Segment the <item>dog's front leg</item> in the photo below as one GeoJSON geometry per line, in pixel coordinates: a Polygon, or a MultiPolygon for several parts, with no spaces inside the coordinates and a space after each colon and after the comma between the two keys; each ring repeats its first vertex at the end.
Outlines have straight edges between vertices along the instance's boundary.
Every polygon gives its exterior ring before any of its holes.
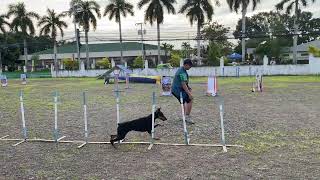
{"type": "MultiPolygon", "coordinates": [[[[160,138],[156,137],[152,138],[155,140],[160,140],[160,138]]],[[[151,137],[152,135],[151,131],[148,131],[148,133],[151,137]]],[[[157,125],[159,125],[158,123],[157,125]]],[[[156,126],[155,125],[155,127],[156,127],[156,126]]]]}
{"type": "Polygon", "coordinates": [[[155,128],[159,126],[164,126],[160,124],[157,124],[153,127],[155,128]]]}

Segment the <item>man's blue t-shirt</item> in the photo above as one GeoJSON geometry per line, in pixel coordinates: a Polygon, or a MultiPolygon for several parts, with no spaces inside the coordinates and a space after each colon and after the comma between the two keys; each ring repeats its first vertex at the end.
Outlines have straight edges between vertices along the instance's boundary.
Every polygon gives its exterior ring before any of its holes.
{"type": "Polygon", "coordinates": [[[185,67],[180,67],[177,71],[174,77],[172,88],[172,93],[177,95],[181,94],[179,93],[184,91],[184,90],[181,83],[184,82],[188,85],[189,79],[189,77],[187,71],[183,68],[185,67]]]}

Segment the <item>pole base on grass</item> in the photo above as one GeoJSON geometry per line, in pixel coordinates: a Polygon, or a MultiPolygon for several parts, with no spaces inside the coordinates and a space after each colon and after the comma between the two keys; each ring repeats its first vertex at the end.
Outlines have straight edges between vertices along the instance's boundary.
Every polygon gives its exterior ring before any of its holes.
{"type": "MultiPolygon", "coordinates": [[[[149,150],[151,150],[154,145],[173,146],[189,146],[208,147],[222,147],[224,152],[227,152],[227,147],[237,147],[241,148],[245,147],[241,145],[237,145],[225,144],[227,145],[219,144],[194,144],[174,143],[154,143],[150,144],[150,142],[123,142],[119,144],[149,144],[148,149],[149,150]]],[[[42,142],[51,143],[55,143],[57,142],[55,140],[47,139],[11,139],[3,138],[6,137],[8,137],[8,135],[5,136],[1,138],[0,137],[0,141],[20,141],[12,146],[16,146],[22,143],[27,142],[42,142]]],[[[59,140],[57,143],[82,143],[78,146],[76,147],[81,148],[88,144],[110,144],[110,142],[98,141],[94,141],[88,142],[76,140],[59,140]]],[[[61,137],[60,139],[64,138],[65,137],[61,137]]],[[[117,143],[119,142],[114,142],[117,143]]]]}

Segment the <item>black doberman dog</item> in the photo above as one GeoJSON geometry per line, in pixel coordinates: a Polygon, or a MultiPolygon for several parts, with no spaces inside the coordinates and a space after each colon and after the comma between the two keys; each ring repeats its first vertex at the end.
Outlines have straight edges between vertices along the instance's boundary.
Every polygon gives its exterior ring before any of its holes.
{"type": "MultiPolygon", "coordinates": [[[[110,143],[114,146],[114,142],[118,141],[123,140],[128,132],[132,131],[147,132],[151,135],[152,127],[152,114],[151,114],[148,116],[144,117],[130,121],[122,123],[119,124],[117,130],[117,135],[111,135],[110,143]]],[[[155,120],[157,119],[161,119],[162,121],[166,121],[167,119],[161,111],[161,108],[158,108],[155,112],[155,117],[154,115],[155,120]]],[[[153,127],[157,128],[156,127],[160,125],[161,124],[157,124],[153,127]]]]}

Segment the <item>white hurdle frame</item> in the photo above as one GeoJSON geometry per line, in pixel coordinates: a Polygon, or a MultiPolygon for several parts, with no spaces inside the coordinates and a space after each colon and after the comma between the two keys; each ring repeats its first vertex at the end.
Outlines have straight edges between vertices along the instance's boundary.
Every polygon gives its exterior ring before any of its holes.
{"type": "MultiPolygon", "coordinates": [[[[224,110],[223,99],[219,105],[220,113],[221,140],[221,144],[191,144],[189,136],[185,119],[183,99],[182,98],[182,93],[180,93],[180,101],[183,120],[183,124],[185,140],[185,144],[179,143],[169,143],[155,142],[154,140],[155,128],[154,130],[155,118],[155,110],[156,100],[155,93],[153,90],[152,97],[152,127],[151,142],[117,142],[115,143],[128,144],[142,144],[149,145],[148,149],[150,150],[154,145],[173,146],[188,146],[211,147],[222,147],[223,151],[227,153],[227,147],[238,147],[243,148],[243,145],[234,145],[226,144],[225,139],[224,120],[223,115],[224,117],[224,110]]],[[[24,112],[23,93],[21,90],[20,95],[20,104],[21,114],[23,133],[23,139],[16,139],[8,138],[10,135],[6,135],[0,138],[0,141],[19,141],[12,146],[16,146],[26,141],[31,142],[36,142],[59,143],[73,143],[77,144],[82,143],[78,146],[78,149],[88,144],[110,144],[110,142],[100,141],[89,141],[88,138],[89,134],[88,130],[87,107],[87,103],[86,94],[87,93],[83,92],[83,107],[84,123],[85,127],[84,128],[85,140],[62,140],[65,136],[58,139],[57,138],[53,139],[36,139],[38,138],[30,139],[27,138],[27,131],[24,112]]],[[[55,110],[55,131],[58,132],[58,125],[57,121],[58,109],[58,98],[56,93],[54,98],[55,106],[54,104],[55,110]]],[[[119,101],[117,101],[118,105],[119,105],[119,101]]],[[[117,110],[119,111],[119,106],[117,110]]],[[[119,99],[119,95],[118,96],[119,99]]]]}

